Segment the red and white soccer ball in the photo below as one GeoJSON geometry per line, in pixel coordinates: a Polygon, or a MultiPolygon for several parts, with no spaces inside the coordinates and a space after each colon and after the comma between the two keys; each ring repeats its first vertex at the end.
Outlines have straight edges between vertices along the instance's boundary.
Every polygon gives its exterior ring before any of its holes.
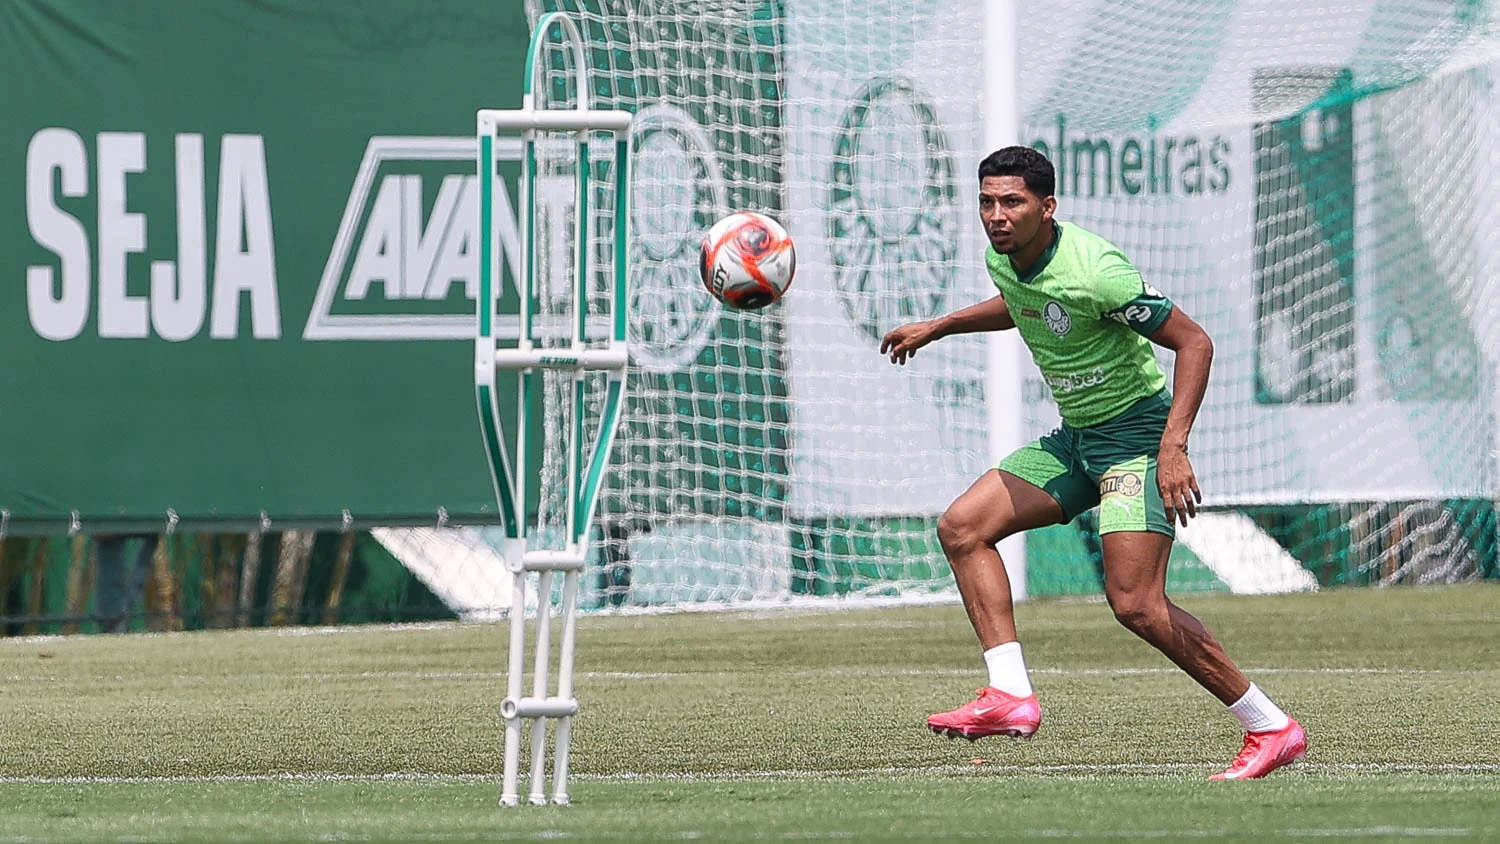
{"type": "Polygon", "coordinates": [[[705,288],[725,305],[740,310],[752,310],[762,308],[780,299],[792,282],[796,264],[794,245],[786,230],[778,222],[763,214],[748,211],[729,214],[711,227],[701,247],[701,274],[705,288]]]}

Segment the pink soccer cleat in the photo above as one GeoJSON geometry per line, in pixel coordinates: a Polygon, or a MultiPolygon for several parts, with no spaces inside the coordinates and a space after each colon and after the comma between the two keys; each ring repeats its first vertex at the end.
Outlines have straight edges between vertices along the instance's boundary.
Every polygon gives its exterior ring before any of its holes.
{"type": "Polygon", "coordinates": [[[1307,743],[1304,729],[1294,720],[1290,720],[1287,726],[1276,731],[1247,733],[1241,751],[1226,770],[1210,777],[1211,780],[1235,780],[1261,778],[1279,768],[1300,760],[1305,756],[1307,743]]]}
{"type": "Polygon", "coordinates": [[[952,711],[930,715],[928,725],[936,734],[975,740],[987,736],[1002,735],[1017,738],[1030,738],[1040,726],[1041,712],[1036,695],[1018,698],[989,686],[977,690],[976,699],[952,711]]]}

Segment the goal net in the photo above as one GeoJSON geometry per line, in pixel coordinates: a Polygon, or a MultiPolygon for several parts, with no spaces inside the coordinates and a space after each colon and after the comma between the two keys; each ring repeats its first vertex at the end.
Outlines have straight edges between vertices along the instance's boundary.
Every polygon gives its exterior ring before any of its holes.
{"type": "MultiPolygon", "coordinates": [[[[1113,240],[1215,338],[1216,354],[1211,387],[1193,437],[1193,458],[1213,513],[1183,533],[1185,549],[1203,559],[1228,587],[1251,591],[1324,583],[1434,582],[1495,573],[1495,437],[1493,387],[1500,337],[1496,325],[1496,136],[1494,76],[1500,49],[1487,3],[1399,0],[1322,4],[1269,0],[1202,3],[1155,0],[1149,3],[1068,2],[1047,4],[1047,15],[1021,16],[1021,141],[1047,151],[1059,167],[1059,213],[1113,240]]],[[[1034,434],[1054,425],[1057,413],[1043,390],[1026,389],[1027,426],[1034,434]]],[[[1068,590],[1067,571],[1031,557],[1033,582],[1055,574],[1068,590]]]]}
{"type": "MultiPolygon", "coordinates": [[[[1171,588],[1272,592],[1343,583],[1446,580],[1495,573],[1493,376],[1500,348],[1491,278],[1497,248],[1492,13],[1484,3],[1369,0],[1346,3],[1029,0],[1017,3],[1020,142],[1042,148],[1058,166],[1059,215],[1108,237],[1215,338],[1215,374],[1191,444],[1208,510],[1177,543],[1171,588]]],[[[989,465],[984,337],[949,337],[898,369],[876,352],[885,331],[990,297],[973,197],[985,126],[983,2],[886,0],[526,0],[529,16],[568,11],[585,31],[594,105],[635,112],[630,325],[633,358],[626,409],[598,514],[591,601],[595,607],[686,606],[851,595],[909,600],[953,592],[934,529],[941,510],[989,465]],[[761,313],[728,312],[704,292],[696,271],[700,236],[716,218],[740,208],[766,211],[786,224],[797,242],[799,273],[786,299],[761,313]]],[[[1099,591],[1098,546],[1086,520],[1028,536],[1028,588],[1035,595],[1099,591]]],[[[1034,437],[1058,422],[1048,389],[1028,361],[1011,406],[1034,437]]]]}
{"type": "Polygon", "coordinates": [[[935,517],[985,463],[983,338],[962,338],[935,348],[903,373],[876,352],[880,335],[899,323],[940,313],[986,294],[977,231],[966,212],[965,163],[976,160],[982,123],[979,81],[964,69],[981,61],[975,10],[953,3],[954,15],[917,16],[890,3],[875,3],[869,16],[846,4],[808,3],[795,8],[760,1],[618,3],[568,0],[528,5],[532,15],[564,10],[580,21],[592,45],[591,78],[600,106],[636,112],[631,253],[633,371],[609,489],[600,508],[602,602],[613,605],[780,601],[796,596],[857,595],[903,598],[951,591],[951,581],[935,537],[935,517]],[[795,232],[800,274],[783,304],[755,314],[727,311],[697,281],[701,235],[717,218],[740,208],[770,212],[795,232]],[[953,57],[936,68],[924,56],[953,57]]]}

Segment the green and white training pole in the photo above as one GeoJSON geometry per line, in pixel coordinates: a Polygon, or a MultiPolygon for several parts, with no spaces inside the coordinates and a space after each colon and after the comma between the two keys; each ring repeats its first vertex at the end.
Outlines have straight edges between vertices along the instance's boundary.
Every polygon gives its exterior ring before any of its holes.
{"type": "Polygon", "coordinates": [[[505,534],[501,553],[512,580],[507,693],[500,710],[506,726],[502,805],[518,805],[521,722],[531,720],[530,803],[547,805],[545,761],[547,718],[556,719],[552,804],[568,804],[567,778],[572,718],[579,709],[573,694],[573,665],[579,576],[586,564],[591,523],[620,417],[628,358],[626,321],[631,112],[590,109],[584,43],[576,23],[558,12],[543,16],[533,31],[520,110],[477,110],[480,245],[475,360],[475,389],[483,441],[505,534]],[[576,137],[576,176],[572,313],[568,345],[538,345],[536,331],[538,295],[537,200],[538,132],[573,132],[576,137]],[[526,496],[528,471],[527,436],[539,435],[538,372],[549,369],[572,372],[572,422],[566,444],[567,502],[564,548],[528,550],[530,518],[526,496]],[[502,264],[495,213],[502,184],[496,176],[496,137],[515,134],[521,138],[519,320],[515,345],[502,344],[495,325],[502,264]],[[609,337],[589,337],[588,296],[592,269],[591,136],[609,133],[613,166],[612,272],[609,276],[609,337]],[[554,27],[566,41],[575,75],[576,107],[553,110],[537,100],[544,48],[554,27]],[[535,657],[531,695],[525,695],[526,575],[538,572],[535,657]],[[593,371],[606,373],[597,437],[586,451],[584,437],[586,373],[593,371]],[[559,612],[562,623],[556,692],[549,693],[551,597],[553,572],[564,573],[559,612]],[[497,373],[518,372],[515,406],[516,432],[508,443],[501,415],[497,373]]]}

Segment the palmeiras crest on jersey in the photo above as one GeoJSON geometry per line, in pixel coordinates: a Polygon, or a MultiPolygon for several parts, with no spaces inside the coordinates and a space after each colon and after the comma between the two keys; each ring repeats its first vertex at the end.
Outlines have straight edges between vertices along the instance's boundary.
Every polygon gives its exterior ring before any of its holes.
{"type": "Polygon", "coordinates": [[[699,282],[698,253],[702,233],[727,212],[727,189],[716,160],[712,138],[687,111],[659,102],[638,111],[632,125],[634,153],[631,208],[629,329],[632,359],[644,368],[671,372],[691,365],[708,341],[722,309],[699,282]]]}
{"type": "Polygon", "coordinates": [[[835,286],[846,315],[863,334],[878,342],[885,332],[905,322],[930,318],[941,312],[949,289],[955,285],[959,228],[954,157],[933,105],[906,79],[880,77],[867,83],[851,100],[838,129],[828,176],[826,230],[835,286]]]}
{"type": "Polygon", "coordinates": [[[1050,330],[1060,336],[1067,334],[1072,329],[1072,319],[1066,310],[1057,301],[1049,301],[1043,309],[1043,319],[1050,330]]]}

